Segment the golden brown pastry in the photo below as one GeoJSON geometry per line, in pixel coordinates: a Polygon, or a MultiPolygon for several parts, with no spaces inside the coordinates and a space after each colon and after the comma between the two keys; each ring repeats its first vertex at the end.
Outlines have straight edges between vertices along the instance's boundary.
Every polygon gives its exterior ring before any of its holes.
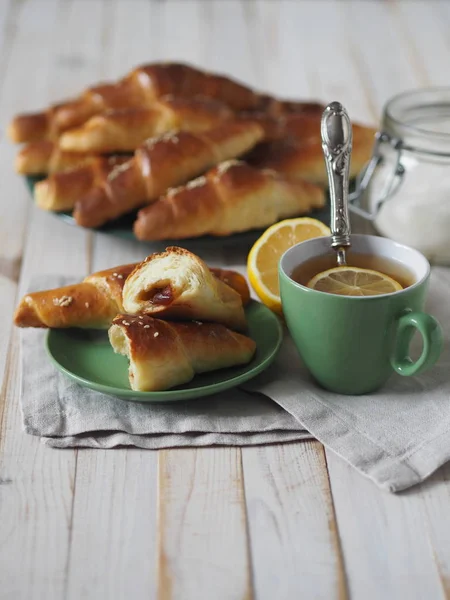
{"type": "Polygon", "coordinates": [[[263,138],[263,132],[260,126],[252,122],[237,122],[233,121],[202,133],[180,132],[163,135],[159,138],[152,138],[138,148],[131,160],[113,170],[101,185],[94,188],[77,202],[73,214],[78,224],[87,227],[97,227],[134,209],[154,201],[170,187],[188,181],[221,161],[244,154],[263,138]]]}
{"type": "Polygon", "coordinates": [[[84,165],[96,160],[96,156],[91,154],[62,151],[55,143],[48,141],[40,141],[27,143],[18,153],[15,160],[15,169],[17,173],[27,175],[36,175],[57,173],[62,171],[84,165]]]}
{"type": "Polygon", "coordinates": [[[130,316],[121,314],[115,318],[109,332],[110,342],[115,352],[126,356],[129,360],[129,378],[131,389],[138,391],[159,391],[166,390],[190,381],[196,374],[248,363],[252,358],[256,349],[256,343],[248,337],[231,331],[224,326],[216,323],[188,322],[168,322],[145,315],[130,316]]]}
{"type": "MultiPolygon", "coordinates": [[[[123,311],[122,292],[127,277],[139,263],[133,263],[116,267],[90,275],[81,283],[60,288],[27,294],[20,302],[14,316],[14,321],[17,326],[24,327],[39,327],[58,328],[67,327],[104,328],[108,327],[117,313],[123,311]]],[[[211,272],[219,279],[234,289],[241,297],[244,307],[250,300],[250,293],[245,277],[234,271],[217,268],[211,268],[211,272]]]]}
{"type": "MultiPolygon", "coordinates": [[[[327,187],[328,182],[320,136],[320,119],[317,123],[317,135],[315,135],[314,119],[299,119],[295,117],[291,123],[290,135],[282,139],[261,143],[245,158],[254,167],[271,169],[291,178],[306,180],[327,187]]],[[[350,178],[354,177],[359,173],[370,158],[374,142],[376,130],[372,128],[353,124],[353,146],[350,169],[350,178]]]]}
{"type": "Polygon", "coordinates": [[[234,117],[234,113],[222,103],[206,98],[197,98],[187,99],[168,96],[158,101],[150,108],[135,108],[112,110],[93,117],[77,128],[71,129],[62,134],[59,140],[59,146],[66,151],[106,153],[129,151],[133,151],[148,138],[161,135],[170,131],[177,130],[200,132],[214,127],[234,117]]]}
{"type": "Polygon", "coordinates": [[[270,170],[259,170],[240,161],[228,161],[213,169],[204,176],[190,182],[186,185],[170,191],[155,203],[139,211],[134,227],[135,235],[142,240],[178,239],[201,236],[206,234],[222,236],[238,232],[266,227],[283,218],[308,214],[312,209],[322,207],[325,202],[324,192],[320,187],[305,181],[292,181],[270,170]]]}
{"type": "Polygon", "coordinates": [[[168,247],[165,252],[155,253],[149,256],[135,268],[126,281],[123,291],[123,302],[124,312],[131,314],[144,313],[166,319],[185,320],[195,319],[220,323],[232,329],[241,331],[246,329],[246,319],[240,294],[222,281],[213,275],[208,267],[199,257],[185,249],[176,247],[168,247]]]}
{"type": "Polygon", "coordinates": [[[269,95],[259,95],[257,106],[253,108],[239,111],[240,114],[245,115],[257,114],[276,117],[301,114],[314,116],[321,115],[325,109],[325,105],[316,101],[300,101],[296,100],[288,101],[279,99],[269,95]]]}
{"type": "Polygon", "coordinates": [[[321,140],[320,127],[321,118],[324,108],[320,105],[314,105],[315,109],[310,108],[303,111],[299,108],[298,112],[288,113],[272,114],[265,112],[246,112],[237,114],[235,118],[242,119],[253,120],[259,124],[264,130],[264,142],[279,140],[295,139],[304,142],[321,140]]]}
{"type": "Polygon", "coordinates": [[[318,110],[319,104],[312,102],[280,101],[270,96],[259,94],[248,87],[227,77],[203,71],[188,65],[173,63],[154,63],[136,68],[118,82],[98,85],[87,90],[78,98],[49,107],[46,111],[32,114],[22,114],[15,117],[9,125],[8,135],[16,143],[46,139],[56,140],[61,133],[71,128],[80,126],[93,116],[100,114],[110,109],[137,108],[151,108],[158,99],[169,94],[181,98],[192,98],[198,96],[208,97],[224,103],[234,111],[261,111],[275,115],[318,110]]]}
{"type": "MultiPolygon", "coordinates": [[[[147,139],[174,130],[181,130],[195,132],[204,131],[234,117],[247,120],[255,120],[263,126],[269,139],[285,137],[293,130],[300,136],[304,131],[307,135],[312,124],[316,125],[318,111],[299,102],[298,113],[272,116],[267,113],[235,113],[224,104],[205,97],[190,98],[186,99],[166,96],[149,108],[134,108],[110,110],[91,118],[78,128],[69,129],[60,136],[58,144],[65,151],[93,153],[131,152],[147,139]]],[[[323,111],[322,105],[311,105],[320,108],[320,115],[323,111]]],[[[282,111],[282,103],[277,103],[281,106],[277,109],[282,111]]],[[[317,131],[313,132],[317,139],[317,131]]]]}
{"type": "Polygon", "coordinates": [[[122,291],[126,279],[134,268],[134,263],[91,274],[80,283],[50,290],[32,293],[25,295],[20,302],[14,314],[14,324],[20,327],[62,328],[72,327],[107,329],[116,315],[123,311],[122,298],[122,291]]]}
{"type": "Polygon", "coordinates": [[[211,272],[219,279],[240,294],[244,308],[250,301],[250,291],[246,280],[244,276],[237,272],[232,270],[217,268],[210,267],[211,272]]]}
{"type": "Polygon", "coordinates": [[[125,163],[129,158],[125,156],[121,156],[103,157],[99,156],[84,164],[75,168],[52,174],[47,178],[35,184],[34,193],[36,204],[42,209],[56,211],[64,211],[72,209],[79,198],[87,194],[94,186],[98,185],[106,179],[115,167],[125,163]]]}
{"type": "Polygon", "coordinates": [[[203,96],[221,101],[234,110],[254,109],[258,106],[259,96],[247,87],[226,77],[205,72],[187,65],[172,63],[155,63],[136,68],[124,78],[116,83],[102,84],[88,89],[77,99],[52,106],[43,113],[17,115],[8,127],[8,135],[15,142],[24,142],[45,139],[56,139],[64,130],[81,125],[91,117],[110,109],[135,108],[150,108],[161,97],[170,94],[182,98],[191,98],[197,96],[203,96]]]}

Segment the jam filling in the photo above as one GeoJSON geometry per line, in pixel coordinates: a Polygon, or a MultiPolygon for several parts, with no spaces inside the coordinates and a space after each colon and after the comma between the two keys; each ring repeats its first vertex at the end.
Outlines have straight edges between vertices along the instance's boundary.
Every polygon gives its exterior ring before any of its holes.
{"type": "Polygon", "coordinates": [[[142,301],[148,301],[156,305],[161,305],[165,306],[169,305],[173,302],[174,298],[173,292],[170,284],[166,285],[167,286],[153,288],[150,290],[142,292],[138,298],[142,301]]]}

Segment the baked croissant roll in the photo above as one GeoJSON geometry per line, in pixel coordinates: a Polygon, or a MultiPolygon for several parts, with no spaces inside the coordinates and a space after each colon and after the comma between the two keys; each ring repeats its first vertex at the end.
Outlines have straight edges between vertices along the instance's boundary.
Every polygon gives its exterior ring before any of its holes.
{"type": "Polygon", "coordinates": [[[224,326],[216,323],[188,322],[169,322],[153,318],[148,315],[118,315],[109,330],[109,338],[114,351],[129,358],[129,378],[131,389],[138,391],[159,391],[166,390],[190,381],[196,374],[248,363],[252,358],[256,349],[256,343],[248,337],[231,331],[224,326]]]}
{"type": "Polygon", "coordinates": [[[246,329],[246,321],[241,295],[222,281],[213,275],[207,265],[197,256],[185,249],[176,247],[168,247],[165,252],[152,254],[136,267],[127,279],[123,291],[123,303],[124,311],[130,314],[145,313],[165,319],[186,320],[195,319],[220,323],[235,330],[241,331],[246,329]]]}
{"type": "Polygon", "coordinates": [[[308,110],[291,113],[274,115],[264,112],[251,112],[239,113],[236,118],[251,120],[258,123],[264,129],[264,142],[279,140],[295,139],[305,143],[311,140],[316,141],[321,140],[320,125],[324,107],[318,104],[315,110],[308,110]]]}
{"type": "Polygon", "coordinates": [[[277,117],[292,115],[302,115],[321,116],[326,106],[316,101],[304,101],[294,100],[288,101],[279,99],[269,95],[264,95],[260,94],[258,101],[257,106],[249,109],[239,111],[239,113],[243,115],[247,114],[249,115],[257,113],[263,115],[277,117]]]}
{"type": "Polygon", "coordinates": [[[123,164],[130,159],[128,156],[120,156],[102,157],[103,156],[94,157],[85,164],[75,168],[55,173],[43,180],[36,183],[34,189],[34,195],[37,206],[44,210],[61,211],[71,210],[79,198],[87,194],[93,187],[102,183],[116,167],[123,164]]]}
{"type": "MultiPolygon", "coordinates": [[[[185,99],[166,96],[149,108],[132,108],[107,111],[88,120],[80,127],[71,129],[62,134],[58,143],[61,149],[74,152],[107,153],[133,151],[148,138],[175,130],[181,130],[195,132],[204,131],[234,117],[247,120],[254,120],[263,126],[268,138],[276,138],[285,137],[294,131],[297,135],[306,134],[306,140],[314,125],[314,137],[317,138],[320,131],[320,117],[324,109],[321,105],[298,103],[298,113],[283,115],[271,115],[267,113],[234,113],[222,103],[203,97],[185,99]],[[317,119],[319,115],[319,122],[317,130],[317,119]]],[[[283,103],[278,103],[278,110],[282,110],[283,103]]]]}
{"type": "MultiPolygon", "coordinates": [[[[328,186],[328,179],[323,158],[322,144],[320,138],[320,121],[317,122],[317,135],[314,135],[314,120],[293,118],[291,122],[292,126],[289,136],[283,139],[260,143],[245,159],[254,167],[271,169],[290,178],[305,180],[325,187],[328,186]]],[[[353,131],[353,145],[350,168],[350,178],[356,177],[371,157],[376,131],[375,129],[354,124],[352,127],[353,131]]]]}
{"type": "Polygon", "coordinates": [[[57,139],[61,133],[71,128],[80,126],[93,116],[100,114],[110,109],[151,108],[162,96],[171,95],[182,98],[192,98],[198,96],[211,98],[224,103],[234,111],[261,111],[275,115],[297,112],[309,112],[316,111],[322,106],[315,102],[281,101],[268,95],[259,94],[248,87],[228,77],[206,72],[188,65],[173,63],[154,63],[136,68],[118,82],[98,85],[87,90],[76,99],[51,106],[45,112],[17,115],[8,126],[8,136],[17,143],[47,139],[57,139]]]}
{"type": "Polygon", "coordinates": [[[27,175],[38,175],[50,173],[55,173],[70,169],[93,162],[97,158],[94,154],[63,151],[54,143],[49,141],[41,141],[27,143],[18,153],[15,160],[15,169],[17,173],[27,175]]]}
{"type": "Polygon", "coordinates": [[[247,87],[227,77],[208,73],[187,65],[174,63],[154,63],[136,68],[118,82],[98,85],[87,90],[77,99],[52,106],[40,113],[18,115],[11,122],[8,129],[8,136],[16,143],[46,139],[55,139],[65,130],[82,125],[91,117],[110,109],[135,108],[151,108],[158,99],[169,94],[184,98],[191,98],[200,95],[221,101],[234,110],[247,110],[257,108],[260,96],[247,87]]]}
{"type": "MultiPolygon", "coordinates": [[[[122,293],[126,278],[137,267],[138,263],[120,266],[93,274],[84,279],[81,283],[60,288],[27,294],[21,301],[15,312],[14,321],[17,326],[23,327],[62,328],[67,327],[108,328],[116,314],[123,311],[122,293]]],[[[250,293],[246,279],[240,274],[234,271],[217,268],[210,268],[213,275],[232,288],[241,296],[242,304],[247,305],[250,300],[250,293]]]]}
{"type": "Polygon", "coordinates": [[[190,180],[221,161],[245,154],[263,138],[263,131],[258,124],[251,122],[237,122],[233,121],[202,133],[180,132],[164,135],[159,138],[151,138],[137,149],[132,159],[112,171],[102,184],[94,188],[76,203],[73,215],[78,224],[87,227],[97,227],[134,209],[154,201],[169,188],[190,180]]]}
{"type": "Polygon", "coordinates": [[[219,268],[210,267],[211,272],[219,279],[237,292],[238,292],[241,297],[242,303],[244,307],[250,302],[250,291],[245,277],[236,271],[219,268]]]}
{"type": "Polygon", "coordinates": [[[234,113],[222,103],[206,98],[184,99],[166,96],[149,108],[133,108],[110,111],[93,117],[77,128],[71,129],[62,134],[59,140],[59,147],[67,151],[98,153],[107,153],[133,151],[148,138],[160,135],[175,130],[198,132],[210,129],[233,117],[234,113]]]}
{"type": "Polygon", "coordinates": [[[264,228],[283,218],[308,214],[312,209],[323,207],[325,202],[324,192],[321,188],[309,182],[290,180],[270,170],[259,170],[250,166],[243,162],[234,160],[223,163],[206,174],[184,186],[171,190],[155,203],[139,211],[134,227],[135,236],[142,240],[178,239],[202,236],[207,234],[221,236],[253,229],[264,228]]]}
{"type": "Polygon", "coordinates": [[[113,319],[118,313],[123,311],[122,298],[122,292],[125,281],[134,268],[136,264],[129,264],[89,275],[80,283],[50,290],[32,293],[24,296],[20,302],[14,314],[14,324],[21,327],[62,328],[72,327],[105,329],[109,327],[113,319]]]}

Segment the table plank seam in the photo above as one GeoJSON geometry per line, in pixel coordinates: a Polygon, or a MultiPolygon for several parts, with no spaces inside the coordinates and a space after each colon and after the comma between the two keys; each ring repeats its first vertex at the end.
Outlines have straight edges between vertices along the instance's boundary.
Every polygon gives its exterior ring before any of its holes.
{"type": "Polygon", "coordinates": [[[74,516],[74,511],[77,481],[78,465],[78,449],[74,449],[74,457],[73,484],[71,487],[72,496],[71,501],[69,525],[68,526],[68,535],[67,554],[64,572],[65,581],[64,582],[64,598],[67,599],[69,592],[69,572],[72,553],[73,532],[74,516]]]}
{"type": "Polygon", "coordinates": [[[342,547],[338,520],[334,500],[331,480],[328,467],[327,452],[324,446],[318,442],[316,442],[322,454],[331,502],[331,509],[333,517],[329,523],[332,542],[335,547],[335,551],[337,559],[339,576],[338,583],[338,593],[337,598],[340,600],[346,600],[350,597],[349,590],[348,576],[345,563],[342,547]]]}
{"type": "Polygon", "coordinates": [[[248,589],[245,594],[243,600],[253,600],[255,596],[255,585],[253,565],[251,546],[250,531],[248,515],[248,507],[246,495],[245,476],[242,452],[242,447],[239,447],[238,452],[241,475],[241,490],[243,501],[244,524],[247,556],[247,564],[248,574],[247,572],[248,589]]]}

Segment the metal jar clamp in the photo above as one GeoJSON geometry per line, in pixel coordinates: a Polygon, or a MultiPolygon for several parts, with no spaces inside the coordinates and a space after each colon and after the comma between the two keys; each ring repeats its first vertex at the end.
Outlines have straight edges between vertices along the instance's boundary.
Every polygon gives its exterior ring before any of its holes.
{"type": "Polygon", "coordinates": [[[384,132],[377,132],[375,138],[375,142],[371,159],[363,170],[356,179],[356,184],[355,189],[349,196],[349,207],[351,211],[368,220],[374,221],[383,204],[393,196],[397,191],[403,179],[405,170],[401,162],[403,146],[402,139],[395,138],[384,132]],[[383,164],[385,159],[381,150],[383,144],[387,143],[395,151],[396,155],[392,171],[387,178],[385,183],[377,199],[374,207],[364,208],[362,204],[363,197],[369,186],[377,169],[383,164]]]}

